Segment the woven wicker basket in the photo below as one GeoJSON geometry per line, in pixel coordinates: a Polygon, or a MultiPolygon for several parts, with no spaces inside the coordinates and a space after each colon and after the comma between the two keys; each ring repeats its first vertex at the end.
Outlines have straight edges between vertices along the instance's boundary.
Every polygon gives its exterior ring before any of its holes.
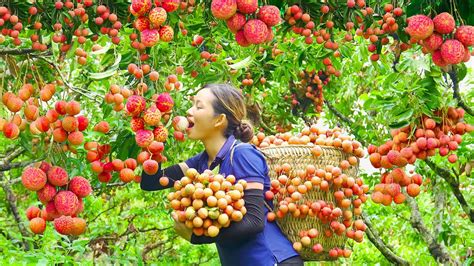
{"type": "MultiPolygon", "coordinates": [[[[308,164],[312,164],[317,168],[324,169],[327,165],[338,166],[342,160],[347,160],[350,155],[337,148],[321,146],[323,152],[321,156],[317,157],[312,155],[310,146],[300,145],[289,145],[285,146],[266,147],[260,150],[265,154],[269,169],[269,174],[271,179],[276,179],[277,175],[274,169],[276,165],[281,165],[288,162],[294,170],[300,169],[304,170],[308,164]]],[[[291,215],[285,215],[284,219],[277,219],[277,222],[283,232],[292,243],[300,240],[298,235],[301,230],[307,230],[311,228],[316,228],[319,232],[318,236],[311,243],[320,243],[324,249],[323,253],[317,254],[309,248],[304,248],[300,251],[300,255],[303,260],[310,261],[324,261],[333,260],[328,253],[330,249],[336,247],[343,248],[347,237],[344,235],[340,236],[333,234],[330,238],[324,237],[324,231],[329,228],[329,224],[322,224],[318,218],[308,216],[304,218],[296,218],[291,215]]],[[[326,192],[313,189],[305,194],[304,198],[311,201],[322,200],[336,204],[333,191],[326,192]]],[[[358,167],[356,166],[342,172],[349,176],[356,177],[357,175],[358,167]]],[[[274,202],[274,206],[277,207],[277,202],[274,202]]]]}

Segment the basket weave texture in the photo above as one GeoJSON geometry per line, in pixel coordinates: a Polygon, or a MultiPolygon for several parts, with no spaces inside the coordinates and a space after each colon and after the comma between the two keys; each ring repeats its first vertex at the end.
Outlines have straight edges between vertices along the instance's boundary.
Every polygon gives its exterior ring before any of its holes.
{"type": "MultiPolygon", "coordinates": [[[[339,166],[340,162],[348,159],[351,155],[346,153],[339,149],[327,146],[321,146],[323,153],[319,157],[315,157],[311,151],[312,146],[300,145],[288,145],[284,146],[278,146],[263,148],[260,150],[264,153],[269,169],[269,175],[271,180],[278,178],[275,167],[286,163],[290,164],[292,171],[301,170],[305,170],[307,165],[312,164],[318,169],[325,169],[327,165],[339,166]]],[[[299,253],[302,259],[306,261],[325,261],[334,260],[329,255],[329,250],[335,247],[344,248],[345,242],[347,238],[344,233],[341,237],[335,234],[328,238],[324,236],[325,229],[330,229],[329,224],[323,224],[318,217],[307,216],[304,218],[295,218],[289,213],[281,219],[277,218],[277,222],[282,231],[292,243],[300,241],[299,232],[303,230],[308,230],[315,227],[319,233],[317,237],[311,240],[311,247],[304,247],[299,253]],[[320,243],[323,247],[324,251],[318,254],[314,253],[311,248],[315,243],[320,243]]],[[[306,193],[302,200],[309,201],[323,200],[336,206],[336,201],[334,197],[334,191],[330,185],[329,192],[321,191],[313,188],[306,193]]],[[[343,171],[343,173],[354,178],[357,177],[358,166],[352,166],[348,169],[343,171]]],[[[275,213],[278,206],[275,198],[274,203],[275,213]]]]}

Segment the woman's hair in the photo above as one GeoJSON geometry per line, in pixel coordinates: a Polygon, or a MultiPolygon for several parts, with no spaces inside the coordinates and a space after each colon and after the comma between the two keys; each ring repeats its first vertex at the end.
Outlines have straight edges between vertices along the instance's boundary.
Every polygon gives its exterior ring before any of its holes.
{"type": "Polygon", "coordinates": [[[203,87],[203,89],[209,89],[216,98],[212,105],[216,115],[225,114],[228,121],[228,125],[224,133],[226,137],[233,135],[238,139],[239,139],[243,142],[249,142],[254,135],[252,125],[246,120],[247,114],[245,103],[242,94],[235,88],[231,85],[227,84],[208,84],[203,87]]]}

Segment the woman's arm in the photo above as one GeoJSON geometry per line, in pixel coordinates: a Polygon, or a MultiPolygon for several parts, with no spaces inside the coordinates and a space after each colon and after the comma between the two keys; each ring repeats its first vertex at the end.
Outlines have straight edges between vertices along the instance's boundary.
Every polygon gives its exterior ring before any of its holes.
{"type": "Polygon", "coordinates": [[[188,168],[189,168],[186,163],[181,163],[173,165],[164,169],[161,169],[161,162],[159,165],[159,170],[153,175],[149,175],[142,171],[140,186],[142,190],[149,191],[153,191],[160,190],[168,188],[173,187],[175,181],[181,179],[184,175],[188,168]],[[168,177],[170,182],[167,186],[163,186],[159,183],[159,179],[164,176],[168,177]]]}

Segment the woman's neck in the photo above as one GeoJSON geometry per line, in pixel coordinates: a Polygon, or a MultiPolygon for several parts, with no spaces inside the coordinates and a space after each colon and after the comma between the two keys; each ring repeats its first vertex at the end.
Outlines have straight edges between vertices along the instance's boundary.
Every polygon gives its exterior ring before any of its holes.
{"type": "Polygon", "coordinates": [[[219,151],[227,140],[227,138],[222,135],[219,135],[202,141],[205,147],[206,153],[207,153],[209,158],[209,162],[213,162],[216,157],[219,151]]]}

